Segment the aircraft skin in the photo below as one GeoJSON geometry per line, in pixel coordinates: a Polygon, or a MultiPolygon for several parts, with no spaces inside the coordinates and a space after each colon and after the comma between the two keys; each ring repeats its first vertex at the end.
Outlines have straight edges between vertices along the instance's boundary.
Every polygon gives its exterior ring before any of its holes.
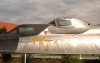
{"type": "Polygon", "coordinates": [[[6,34],[0,35],[0,51],[2,53],[6,52],[11,53],[39,53],[56,54],[99,54],[100,52],[100,26],[91,24],[87,22],[77,19],[72,18],[68,18],[62,17],[64,18],[58,18],[54,20],[48,24],[27,24],[21,25],[12,30],[8,33],[6,34]],[[5,39],[2,41],[2,38],[1,37],[6,38],[8,35],[8,38],[10,34],[12,37],[13,38],[5,39]],[[15,35],[17,38],[18,39],[13,39],[14,37],[15,35]],[[7,41],[7,40],[11,40],[12,41],[7,41]],[[4,43],[2,42],[4,41],[4,43]]]}

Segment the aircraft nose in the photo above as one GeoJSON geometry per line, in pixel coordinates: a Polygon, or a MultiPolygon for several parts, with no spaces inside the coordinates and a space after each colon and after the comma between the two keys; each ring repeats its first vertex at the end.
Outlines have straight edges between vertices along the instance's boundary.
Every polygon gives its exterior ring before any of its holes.
{"type": "Polygon", "coordinates": [[[19,40],[19,36],[12,34],[3,34],[1,35],[0,36],[0,52],[15,52],[15,51],[17,48],[19,40]]]}

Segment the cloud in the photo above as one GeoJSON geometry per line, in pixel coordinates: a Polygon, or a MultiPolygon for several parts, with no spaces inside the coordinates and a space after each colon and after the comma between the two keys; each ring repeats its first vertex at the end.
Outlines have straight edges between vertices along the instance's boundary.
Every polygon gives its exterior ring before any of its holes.
{"type": "Polygon", "coordinates": [[[100,14],[99,16],[100,11],[99,6],[100,8],[100,1],[98,0],[12,0],[14,1],[8,0],[1,0],[0,5],[0,21],[4,21],[13,23],[22,24],[38,23],[47,23],[51,21],[56,18],[61,17],[68,17],[77,18],[90,22],[95,24],[100,23],[99,20],[99,18],[100,14]]]}

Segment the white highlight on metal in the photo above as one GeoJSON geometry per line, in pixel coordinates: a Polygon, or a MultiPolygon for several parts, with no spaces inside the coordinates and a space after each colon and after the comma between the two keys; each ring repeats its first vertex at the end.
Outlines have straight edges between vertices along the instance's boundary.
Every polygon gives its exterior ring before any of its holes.
{"type": "Polygon", "coordinates": [[[71,43],[73,46],[77,47],[78,43],[78,39],[73,39],[72,38],[71,43]]]}
{"type": "Polygon", "coordinates": [[[96,29],[91,29],[93,30],[90,30],[82,34],[100,34],[100,30],[96,29]]]}
{"type": "Polygon", "coordinates": [[[43,42],[44,48],[46,51],[48,49],[48,45],[47,44],[48,42],[43,42]]]}
{"type": "Polygon", "coordinates": [[[72,20],[72,25],[76,27],[77,28],[84,28],[84,24],[83,26],[81,22],[82,22],[82,21],[78,19],[72,19],[71,22],[72,20]]]}

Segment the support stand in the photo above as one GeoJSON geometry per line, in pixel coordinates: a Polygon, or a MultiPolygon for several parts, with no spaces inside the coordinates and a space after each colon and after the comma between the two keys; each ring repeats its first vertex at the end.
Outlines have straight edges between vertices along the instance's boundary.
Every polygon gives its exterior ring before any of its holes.
{"type": "Polygon", "coordinates": [[[24,63],[26,63],[26,52],[24,55],[24,63]]]}

